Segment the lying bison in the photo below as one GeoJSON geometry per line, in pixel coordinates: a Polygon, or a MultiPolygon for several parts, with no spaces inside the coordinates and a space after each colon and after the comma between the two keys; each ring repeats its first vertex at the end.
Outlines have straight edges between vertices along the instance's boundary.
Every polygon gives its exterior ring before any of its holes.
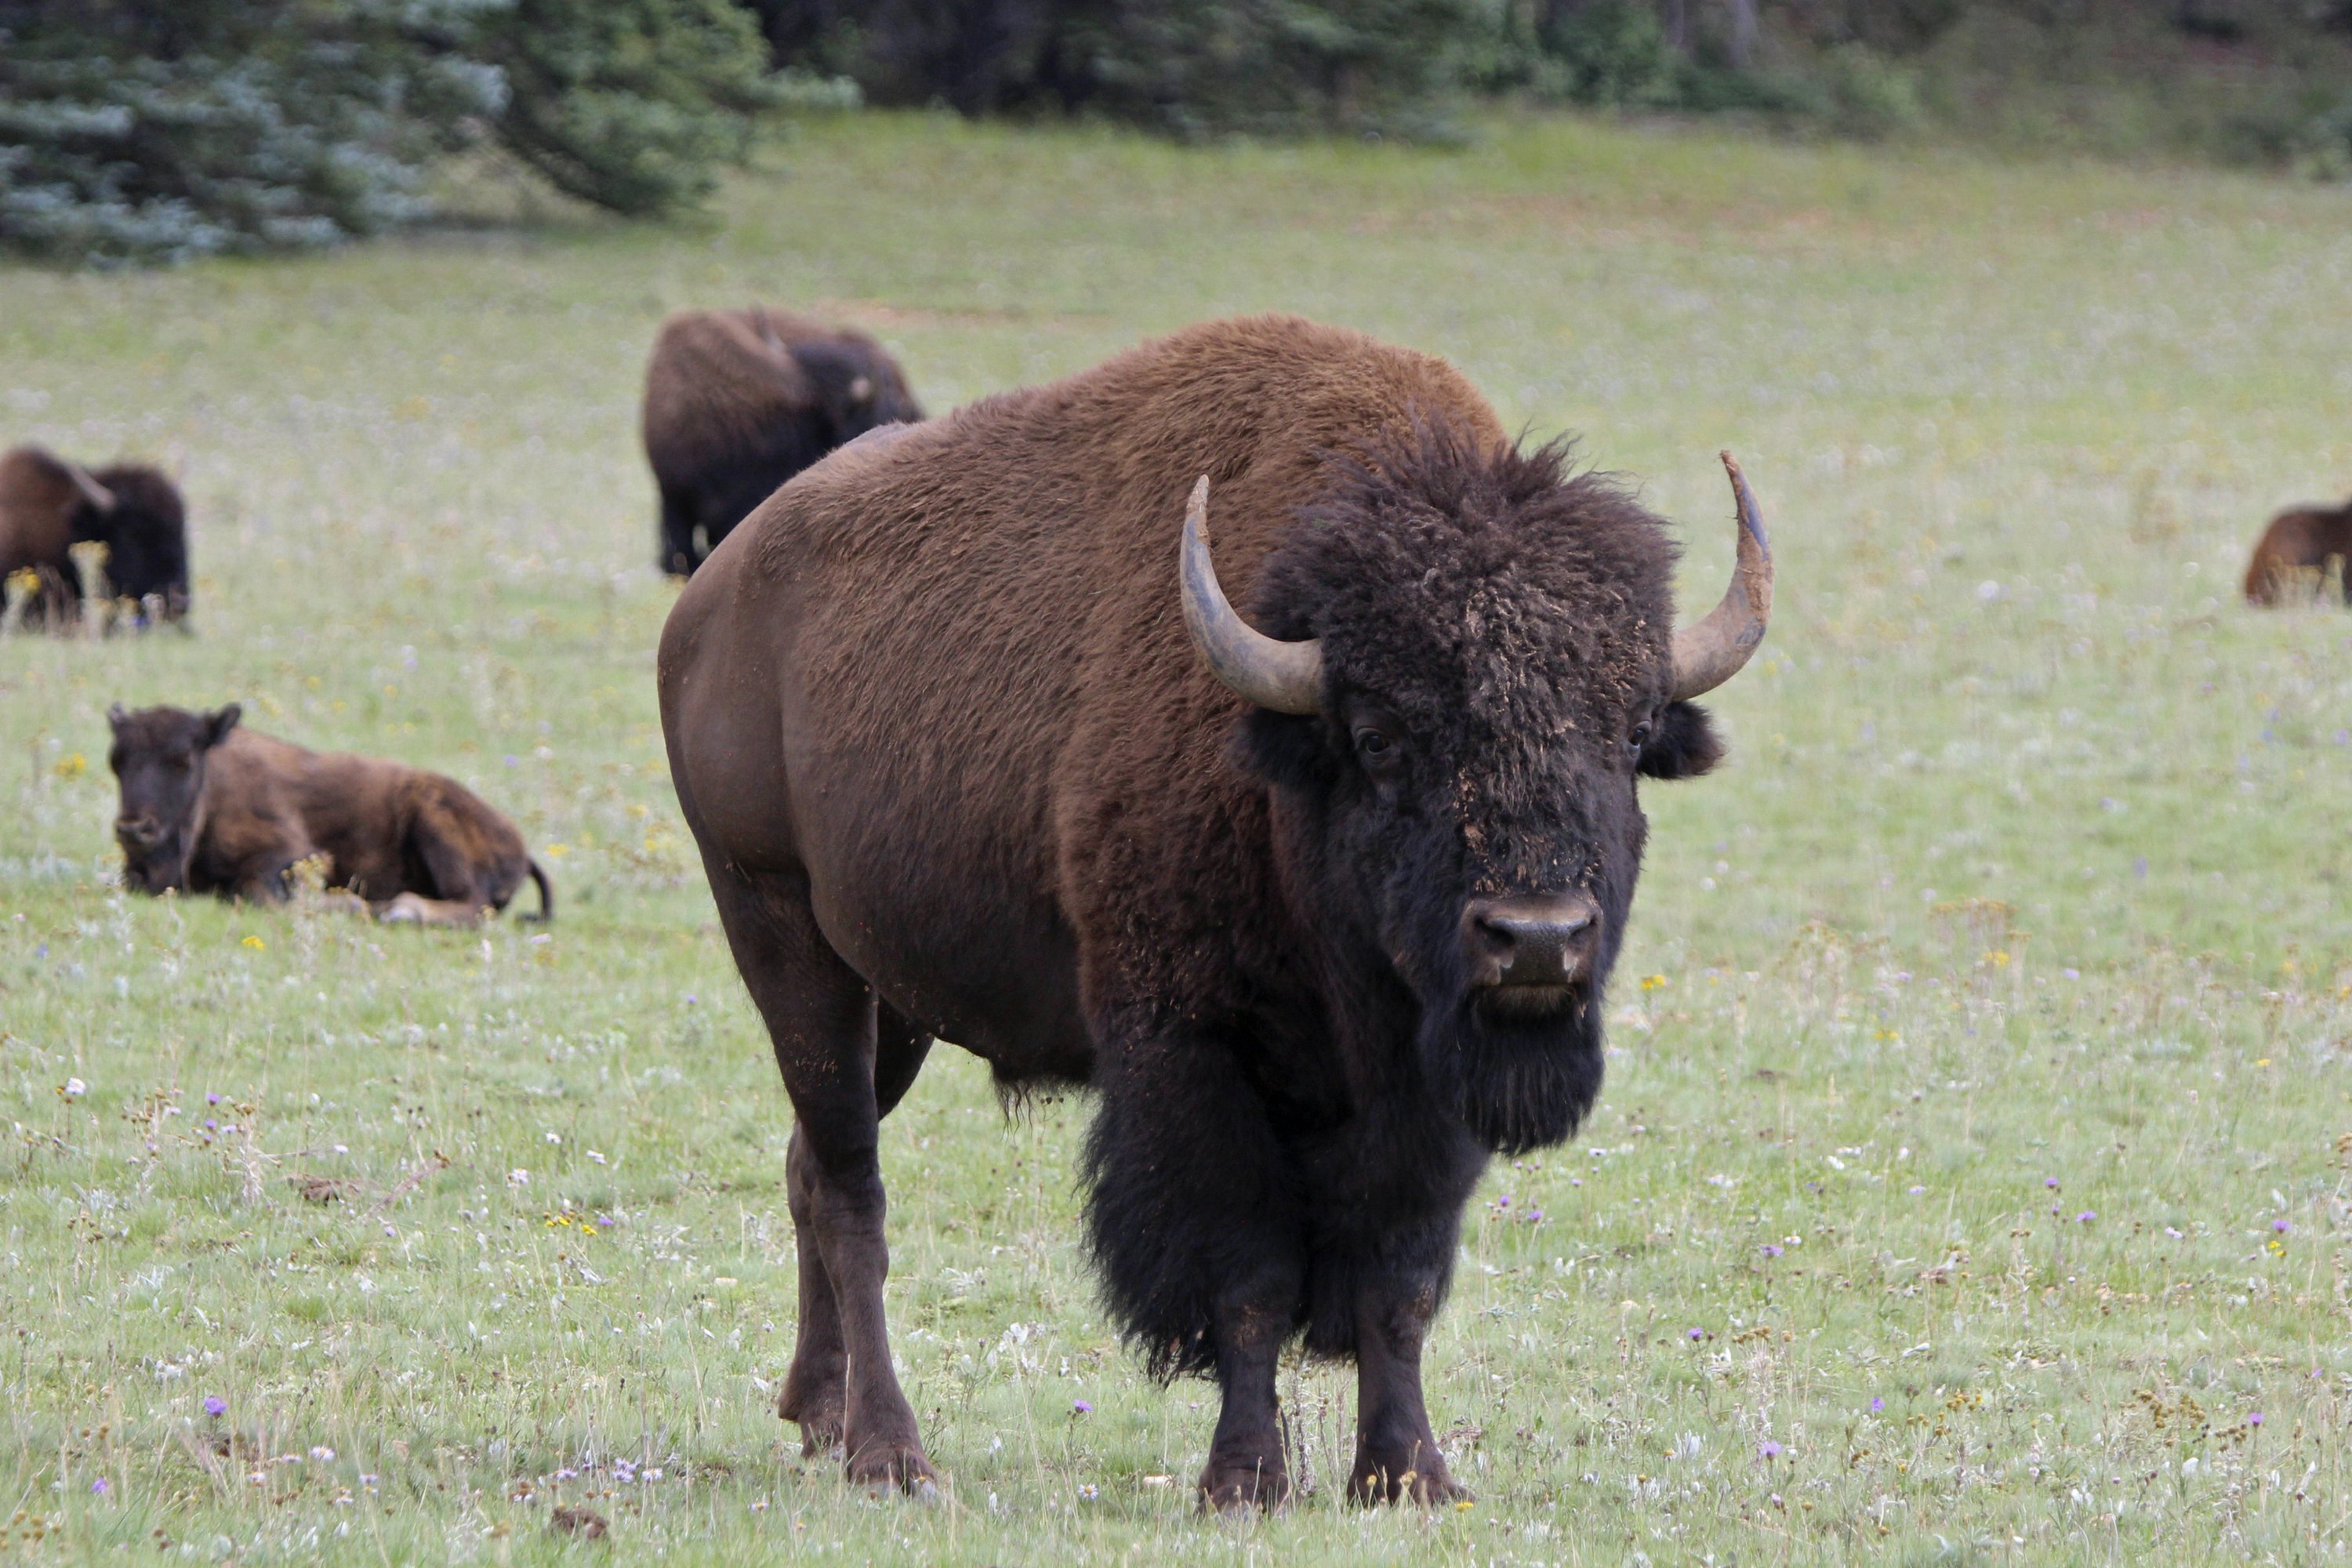
{"type": "Polygon", "coordinates": [[[689,575],[735,525],[781,484],[842,444],[878,426],[922,419],[899,365],[875,340],[855,330],[833,329],[795,314],[757,307],[743,310],[677,312],[662,323],[649,364],[642,416],[643,438],[662,500],[658,563],[668,573],[689,575]]]}
{"type": "Polygon", "coordinates": [[[121,795],[115,826],[129,886],[152,895],[178,889],[266,901],[285,898],[294,866],[317,855],[326,858],[326,886],[348,889],[386,919],[461,925],[507,907],[527,876],[539,887],[541,921],[552,917],[551,887],[510,822],[454,780],[388,761],[314,752],[238,727],[241,709],[234,704],[208,713],[160,706],[133,712],[112,708],[110,763],[121,795]]]}
{"type": "Polygon", "coordinates": [[[69,551],[76,544],[92,542],[105,546],[104,571],[111,594],[137,602],[141,620],[177,620],[187,613],[190,602],[184,504],[175,486],[154,468],[121,464],[93,472],[37,446],[21,446],[0,455],[0,583],[29,571],[33,593],[25,616],[28,623],[61,626],[79,621],[84,591],[69,551]]]}
{"type": "Polygon", "coordinates": [[[988,1059],[1001,1086],[1087,1082],[1100,1095],[1086,1152],[1091,1252],[1112,1308],[1157,1374],[1213,1373],[1224,1400],[1198,1491],[1206,1505],[1276,1504],[1289,1490],[1276,1405],[1276,1361],[1288,1342],[1358,1363],[1360,1433],[1349,1490],[1359,1500],[1461,1496],[1433,1436],[1418,1371],[1424,1336],[1447,1287],[1462,1208],[1489,1158],[1570,1136],[1601,1082],[1603,990],[1624,932],[1645,834],[1636,780],[1703,773],[1721,749],[1695,698],[1737,672],[1764,634],[1772,581],[1763,526],[1736,466],[1739,564],[1722,604],[1694,627],[1673,630],[1672,546],[1663,525],[1607,477],[1570,471],[1567,447],[1515,447],[1489,405],[1444,362],[1288,318],[1200,325],[1055,385],[1009,394],[846,448],[772,497],[687,585],[663,634],[657,678],[672,772],[738,965],[766,1023],[795,1113],[787,1179],[800,1255],[800,1331],[780,1406],[813,1451],[841,1443],[852,1479],[923,1488],[932,1474],[885,1339],[886,1215],[876,1132],[940,1036],[988,1059]]]}
{"type": "Polygon", "coordinates": [[[2258,605],[2272,605],[2287,599],[2307,598],[2315,589],[2326,589],[2332,570],[2336,587],[2347,603],[2352,603],[2352,499],[2340,507],[2310,506],[2284,510],[2273,519],[2254,550],[2242,588],[2247,601],[2258,605]]]}

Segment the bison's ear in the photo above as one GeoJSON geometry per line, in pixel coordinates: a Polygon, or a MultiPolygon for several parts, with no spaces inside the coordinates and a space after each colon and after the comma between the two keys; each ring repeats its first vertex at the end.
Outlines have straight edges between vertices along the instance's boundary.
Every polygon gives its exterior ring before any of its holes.
{"type": "Polygon", "coordinates": [[[107,717],[110,729],[119,731],[130,715],[119,701],[110,705],[107,717]]]}
{"type": "Polygon", "coordinates": [[[208,748],[220,744],[236,727],[241,719],[241,705],[232,702],[208,716],[205,732],[205,745],[208,748]]]}
{"type": "Polygon", "coordinates": [[[1706,710],[1691,701],[1671,701],[1663,711],[1654,734],[1643,745],[1637,763],[1637,771],[1646,777],[1672,780],[1706,774],[1722,757],[1725,748],[1706,710]]]}

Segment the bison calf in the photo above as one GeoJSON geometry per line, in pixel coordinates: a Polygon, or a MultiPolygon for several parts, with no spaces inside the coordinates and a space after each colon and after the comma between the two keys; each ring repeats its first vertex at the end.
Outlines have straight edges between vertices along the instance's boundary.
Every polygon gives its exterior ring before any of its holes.
{"type": "Polygon", "coordinates": [[[109,760],[121,790],[115,833],[125,856],[126,884],[152,895],[178,889],[272,902],[287,896],[290,868],[315,856],[325,857],[328,887],[349,889],[383,918],[441,924],[472,923],[487,910],[504,910],[528,875],[540,889],[541,921],[551,917],[551,890],[512,824],[454,780],[393,762],[314,752],[238,727],[241,709],[234,704],[209,713],[163,706],[129,713],[117,705],[108,715],[114,734],[109,760]]]}
{"type": "Polygon", "coordinates": [[[2251,604],[2269,605],[2306,595],[2313,587],[2324,590],[2330,560],[2335,561],[2338,590],[2347,603],[2352,603],[2352,499],[2339,508],[2306,507],[2282,511],[2271,522],[2254,550],[2244,581],[2244,595],[2251,604]]]}
{"type": "Polygon", "coordinates": [[[833,329],[795,314],[757,307],[743,310],[677,312],[662,323],[649,363],[642,416],[643,440],[662,498],[658,565],[673,574],[689,575],[736,524],[780,485],[832,450],[874,427],[923,418],[897,362],[870,337],[855,330],[833,329]]]}
{"type": "Polygon", "coordinates": [[[176,487],[156,468],[123,464],[91,471],[37,446],[23,446],[0,455],[0,582],[29,571],[34,580],[26,623],[61,627],[79,619],[83,591],[69,552],[75,544],[92,542],[106,546],[105,574],[114,594],[139,602],[144,620],[176,620],[186,615],[190,601],[184,503],[176,487]]]}

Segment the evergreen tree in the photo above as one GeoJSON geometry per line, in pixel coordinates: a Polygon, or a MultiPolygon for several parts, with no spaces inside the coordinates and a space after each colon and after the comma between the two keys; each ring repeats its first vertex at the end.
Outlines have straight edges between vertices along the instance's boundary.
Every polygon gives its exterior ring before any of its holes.
{"type": "Polygon", "coordinates": [[[502,145],[572,195],[628,214],[663,210],[707,190],[712,163],[739,150],[767,91],[757,27],[726,0],[0,0],[0,244],[66,258],[179,258],[230,250],[322,245],[378,229],[423,211],[423,182],[434,160],[473,144],[502,145]]]}

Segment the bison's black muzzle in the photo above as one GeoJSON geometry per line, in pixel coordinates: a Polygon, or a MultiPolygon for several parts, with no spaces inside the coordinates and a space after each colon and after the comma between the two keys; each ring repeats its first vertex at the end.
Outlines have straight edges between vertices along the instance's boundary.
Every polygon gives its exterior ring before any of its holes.
{"type": "Polygon", "coordinates": [[[163,826],[150,816],[118,816],[113,826],[118,842],[128,852],[143,852],[155,847],[164,837],[163,826]]]}
{"type": "Polygon", "coordinates": [[[1596,901],[1579,891],[1560,894],[1501,897],[1471,900],[1461,922],[1467,974],[1471,985],[1504,995],[1517,994],[1532,998],[1558,996],[1590,981],[1602,918],[1596,901]]]}

